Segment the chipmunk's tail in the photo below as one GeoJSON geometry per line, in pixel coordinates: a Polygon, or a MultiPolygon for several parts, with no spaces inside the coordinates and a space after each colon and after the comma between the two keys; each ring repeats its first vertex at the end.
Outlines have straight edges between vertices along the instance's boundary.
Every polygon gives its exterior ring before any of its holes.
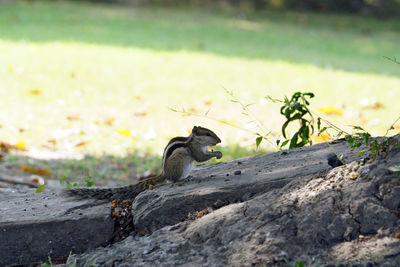
{"type": "Polygon", "coordinates": [[[74,197],[88,199],[86,198],[103,199],[111,200],[118,199],[132,199],[136,197],[140,193],[148,189],[153,185],[160,183],[162,180],[159,175],[142,180],[135,184],[116,188],[111,188],[91,187],[87,188],[83,187],[73,188],[65,190],[66,194],[74,197]]]}

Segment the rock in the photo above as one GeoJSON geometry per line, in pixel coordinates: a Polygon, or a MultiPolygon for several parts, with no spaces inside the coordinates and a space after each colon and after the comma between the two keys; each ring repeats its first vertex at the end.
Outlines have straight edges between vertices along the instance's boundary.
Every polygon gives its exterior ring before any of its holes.
{"type": "Polygon", "coordinates": [[[330,153],[325,157],[327,157],[328,163],[332,168],[333,168],[343,165],[342,161],[339,159],[335,153],[330,153]]]}
{"type": "Polygon", "coordinates": [[[240,175],[241,174],[241,170],[236,170],[234,173],[234,175],[240,175]]]}
{"type": "Polygon", "coordinates": [[[400,232],[399,219],[400,180],[395,173],[388,171],[387,167],[400,163],[400,151],[396,148],[387,152],[386,158],[381,158],[362,167],[356,161],[358,151],[350,151],[346,142],[331,143],[337,154],[343,154],[346,165],[332,169],[324,158],[332,151],[326,143],[294,150],[286,154],[275,153],[240,159],[240,175],[225,176],[237,170],[238,161],[199,166],[191,174],[191,178],[178,185],[166,184],[139,194],[133,204],[133,221],[135,231],[127,238],[111,246],[97,247],[112,234],[113,226],[110,215],[110,203],[68,199],[56,193],[36,194],[21,191],[10,204],[10,195],[0,195],[0,201],[7,210],[1,210],[2,214],[11,214],[9,220],[0,221],[0,229],[22,229],[25,234],[7,236],[5,241],[0,241],[0,259],[7,259],[6,264],[23,264],[30,256],[31,263],[47,259],[48,253],[55,259],[54,249],[57,253],[71,249],[75,254],[86,249],[86,253],[70,255],[67,266],[174,266],[178,265],[195,266],[293,266],[295,262],[302,261],[307,266],[345,266],[349,264],[397,266],[400,261],[400,239],[395,236],[400,232]],[[14,210],[35,208],[45,204],[51,212],[41,207],[40,212],[26,220],[23,212],[14,210]],[[357,179],[347,179],[352,172],[360,173],[357,179]],[[27,246],[32,249],[22,253],[27,246]],[[24,195],[30,196],[25,203],[24,195]],[[13,263],[9,254],[15,258],[13,263]]]}
{"type": "Polygon", "coordinates": [[[112,237],[114,225],[110,217],[110,203],[101,204],[92,200],[82,200],[78,201],[64,198],[59,192],[34,193],[35,189],[20,190],[0,189],[0,237],[0,266],[15,264],[22,265],[43,261],[49,256],[54,260],[61,257],[67,257],[71,251],[75,253],[83,252],[89,248],[99,246],[112,237]]]}
{"type": "MultiPolygon", "coordinates": [[[[227,204],[231,203],[242,202],[258,194],[282,187],[292,181],[302,177],[324,173],[331,169],[328,164],[316,164],[331,149],[325,144],[299,149],[294,149],[286,155],[281,156],[279,152],[241,159],[241,175],[234,175],[227,181],[226,176],[226,171],[233,173],[237,165],[236,161],[211,165],[204,165],[190,174],[194,177],[182,186],[170,186],[162,187],[157,190],[149,190],[139,195],[133,205],[134,213],[133,221],[137,232],[148,234],[166,225],[170,225],[180,222],[185,219],[188,213],[201,210],[211,206],[218,200],[224,200],[227,204]],[[208,177],[209,172],[216,176],[212,178],[208,177]]],[[[346,142],[334,145],[335,150],[346,155],[346,160],[357,159],[356,151],[349,151],[346,142]]]]}
{"type": "MultiPolygon", "coordinates": [[[[366,166],[370,171],[361,173],[362,178],[353,180],[345,177],[351,173],[360,169],[358,162],[350,163],[348,158],[353,158],[353,152],[345,151],[347,165],[332,169],[328,164],[315,164],[326,154],[323,146],[319,146],[319,150],[310,154],[309,148],[303,148],[302,153],[295,149],[285,156],[284,162],[276,153],[241,160],[243,172],[241,176],[232,176],[227,185],[222,182],[227,171],[235,168],[235,164],[229,163],[205,166],[192,173],[193,177],[192,181],[180,187],[165,187],[141,193],[134,204],[134,226],[146,232],[146,236],[134,235],[112,247],[99,248],[83,254],[70,256],[68,263],[80,266],[92,260],[99,266],[147,266],[151,265],[172,266],[178,265],[193,266],[293,266],[295,262],[302,261],[308,266],[345,266],[352,263],[362,266],[397,266],[400,261],[400,241],[395,234],[400,232],[399,219],[400,180],[393,174],[381,171],[388,163],[395,164],[400,162],[399,150],[389,153],[390,160],[375,162],[376,167],[366,166]],[[212,206],[215,210],[195,220],[185,220],[185,214],[193,210],[198,210],[212,206]],[[211,169],[217,176],[213,179],[200,179],[201,174],[207,173],[211,169]],[[262,169],[261,175],[254,175],[262,169]],[[270,167],[272,171],[266,171],[270,167]]],[[[341,149],[335,146],[336,151],[341,149]]]]}

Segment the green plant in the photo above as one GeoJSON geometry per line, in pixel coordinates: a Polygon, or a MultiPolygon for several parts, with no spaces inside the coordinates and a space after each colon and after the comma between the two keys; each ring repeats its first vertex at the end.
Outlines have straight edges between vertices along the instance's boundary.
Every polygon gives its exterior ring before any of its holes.
{"type": "Polygon", "coordinates": [[[41,267],[52,267],[53,265],[52,261],[50,256],[48,256],[48,262],[42,264],[41,267]]]}
{"type": "MultiPolygon", "coordinates": [[[[391,137],[380,140],[371,138],[371,134],[359,126],[352,126],[352,133],[348,133],[329,121],[319,116],[309,108],[310,102],[309,100],[315,96],[313,92],[295,92],[290,99],[285,96],[284,100],[275,99],[270,96],[266,96],[265,98],[275,103],[282,103],[280,110],[280,114],[285,116],[286,120],[281,129],[284,140],[277,139],[276,144],[281,149],[288,145],[289,149],[301,147],[308,145],[312,145],[312,136],[316,130],[319,137],[323,132],[328,134],[330,140],[335,140],[343,136],[348,143],[351,149],[357,149],[364,145],[366,148],[358,153],[359,156],[369,151],[372,158],[375,159],[382,152],[386,150],[392,140],[391,137]],[[288,126],[298,122],[297,131],[291,136],[288,135],[288,126]],[[334,136],[327,132],[332,129],[335,132],[334,136]]],[[[267,140],[268,142],[273,143],[267,138],[272,132],[266,129],[249,108],[253,104],[244,104],[234,95],[233,91],[224,88],[225,92],[231,97],[231,101],[240,105],[242,110],[242,114],[250,118],[252,122],[256,124],[260,132],[253,132],[247,129],[231,124],[225,120],[216,119],[208,116],[209,110],[203,114],[198,114],[182,109],[181,111],[171,108],[172,111],[181,113],[184,116],[196,116],[208,118],[240,129],[252,132],[256,137],[255,141],[257,149],[263,140],[267,140]]],[[[332,146],[328,142],[327,144],[342,163],[345,164],[343,160],[343,155],[339,155],[332,146]]],[[[389,131],[394,129],[394,125],[400,120],[400,115],[386,132],[385,137],[388,135],[389,131]]],[[[397,146],[400,147],[400,141],[397,146]]]]}
{"type": "MultiPolygon", "coordinates": [[[[81,186],[90,187],[95,185],[94,181],[89,177],[84,178],[84,181],[80,183],[75,183],[77,182],[72,183],[69,181],[65,179],[67,179],[66,175],[59,180],[61,185],[65,183],[67,189],[69,189],[73,187],[81,186]]],[[[46,184],[43,184],[36,189],[35,193],[40,193],[44,192],[46,188],[46,184]]]]}
{"type": "Polygon", "coordinates": [[[94,186],[95,183],[94,182],[92,179],[93,178],[87,177],[85,178],[84,179],[84,184],[86,187],[90,187],[94,186]]]}
{"type": "Polygon", "coordinates": [[[66,176],[62,176],[64,177],[60,178],[60,184],[64,184],[65,183],[67,189],[71,189],[69,188],[80,186],[91,187],[95,185],[95,183],[92,178],[88,177],[85,177],[81,183],[75,183],[77,182],[71,183],[70,181],[66,180],[67,178],[66,176]]]}
{"type": "Polygon", "coordinates": [[[77,187],[79,184],[75,182],[76,183],[71,183],[70,181],[66,180],[67,177],[65,176],[60,179],[60,184],[64,184],[65,183],[67,189],[69,189],[73,187],[77,187]]]}
{"type": "MultiPolygon", "coordinates": [[[[274,102],[284,103],[283,104],[279,112],[286,117],[286,121],[282,126],[282,134],[285,139],[281,144],[279,138],[276,143],[282,148],[289,143],[289,149],[297,147],[302,147],[308,144],[312,145],[311,135],[314,133],[315,123],[317,124],[318,136],[330,129],[336,132],[335,138],[328,134],[332,139],[339,138],[344,135],[351,149],[359,148],[364,145],[365,149],[359,152],[358,155],[361,155],[369,151],[372,159],[376,159],[383,151],[386,151],[390,143],[393,139],[390,137],[379,140],[375,137],[372,141],[371,134],[361,127],[359,126],[352,126],[352,134],[348,133],[332,123],[324,119],[317,115],[308,108],[310,104],[307,98],[314,98],[314,93],[307,93],[297,92],[292,95],[291,100],[286,97],[282,100],[273,99],[269,96],[265,97],[274,102]],[[292,135],[294,136],[288,138],[286,131],[289,124],[297,121],[299,124],[299,129],[292,135]],[[323,122],[326,126],[322,127],[323,122]],[[315,120],[313,115],[317,118],[315,120]]],[[[400,120],[400,115],[386,132],[385,137],[388,135],[389,131],[394,129],[394,125],[400,120]]],[[[343,162],[343,155],[338,155],[334,149],[328,144],[339,159],[343,162]]],[[[397,146],[400,147],[400,141],[397,146]]]]}
{"type": "MultiPolygon", "coordinates": [[[[275,142],[282,148],[289,143],[289,149],[298,147],[302,147],[308,144],[312,145],[311,135],[314,133],[314,127],[315,121],[312,113],[308,107],[310,104],[307,98],[313,98],[314,94],[310,92],[303,93],[301,92],[295,92],[290,99],[285,96],[284,100],[273,99],[269,96],[265,97],[274,102],[280,102],[283,104],[280,110],[280,113],[285,116],[286,120],[282,127],[282,134],[285,139],[281,144],[280,138],[275,142]],[[299,126],[298,130],[294,133],[292,137],[288,138],[287,131],[287,127],[295,122],[299,122],[299,126]]],[[[320,118],[317,119],[318,130],[320,130],[320,118]]]]}
{"type": "Polygon", "coordinates": [[[35,193],[41,193],[45,191],[46,184],[42,184],[44,185],[41,185],[38,187],[37,188],[35,191],[35,193]]]}
{"type": "MultiPolygon", "coordinates": [[[[387,135],[390,131],[394,129],[394,125],[400,120],[400,116],[388,129],[384,137],[386,138],[379,139],[375,138],[371,141],[371,134],[365,130],[361,127],[357,126],[353,126],[353,134],[345,134],[345,139],[348,143],[351,149],[355,149],[360,147],[364,145],[365,149],[357,153],[361,155],[367,152],[369,152],[372,159],[376,159],[381,153],[387,150],[389,146],[395,140],[391,137],[387,137],[387,135]]],[[[400,140],[397,144],[397,147],[400,148],[400,140]]]]}

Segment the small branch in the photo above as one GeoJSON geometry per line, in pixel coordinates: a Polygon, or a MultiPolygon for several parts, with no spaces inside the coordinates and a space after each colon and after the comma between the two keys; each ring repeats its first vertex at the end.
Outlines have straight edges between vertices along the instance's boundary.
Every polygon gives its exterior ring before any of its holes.
{"type": "Polygon", "coordinates": [[[19,180],[19,181],[14,179],[10,177],[4,177],[4,175],[2,175],[1,177],[0,175],[0,180],[1,182],[5,182],[10,184],[21,185],[26,185],[33,188],[36,188],[40,186],[39,184],[27,181],[25,181],[19,180]]]}
{"type": "MultiPolygon", "coordinates": [[[[228,121],[222,119],[218,119],[213,117],[210,117],[208,114],[209,111],[208,110],[206,114],[199,114],[188,111],[184,110],[186,109],[179,110],[169,107],[170,110],[174,112],[180,113],[183,116],[190,116],[204,118],[219,122],[220,123],[227,125],[234,128],[242,130],[248,132],[252,134],[258,134],[253,131],[246,128],[241,127],[228,122],[228,121]]],[[[259,135],[261,136],[271,144],[271,145],[276,146],[274,143],[267,138],[266,137],[272,132],[269,132],[265,135],[259,135]]]]}
{"type": "Polygon", "coordinates": [[[394,125],[400,120],[400,115],[395,121],[387,130],[384,136],[386,137],[388,135],[389,131],[393,130],[394,129],[394,125]]]}
{"type": "Polygon", "coordinates": [[[400,60],[399,62],[395,57],[393,59],[389,57],[385,56],[382,56],[388,60],[393,62],[397,64],[400,64],[400,60]]]}

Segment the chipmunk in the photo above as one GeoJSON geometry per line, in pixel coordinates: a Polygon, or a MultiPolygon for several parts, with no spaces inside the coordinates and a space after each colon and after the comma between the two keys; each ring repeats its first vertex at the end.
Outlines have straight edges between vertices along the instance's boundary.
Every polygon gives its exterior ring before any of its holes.
{"type": "Polygon", "coordinates": [[[208,150],[208,146],[213,146],[221,142],[220,138],[212,131],[206,128],[194,126],[191,133],[188,137],[175,137],[170,140],[164,150],[162,160],[162,171],[160,175],[150,177],[140,181],[138,183],[118,188],[73,188],[66,191],[68,195],[77,196],[85,198],[107,199],[111,200],[120,199],[128,199],[135,198],[138,194],[152,186],[163,183],[166,179],[175,182],[188,176],[192,167],[193,161],[204,162],[214,157],[220,159],[223,154],[219,151],[212,151],[208,150]]]}

